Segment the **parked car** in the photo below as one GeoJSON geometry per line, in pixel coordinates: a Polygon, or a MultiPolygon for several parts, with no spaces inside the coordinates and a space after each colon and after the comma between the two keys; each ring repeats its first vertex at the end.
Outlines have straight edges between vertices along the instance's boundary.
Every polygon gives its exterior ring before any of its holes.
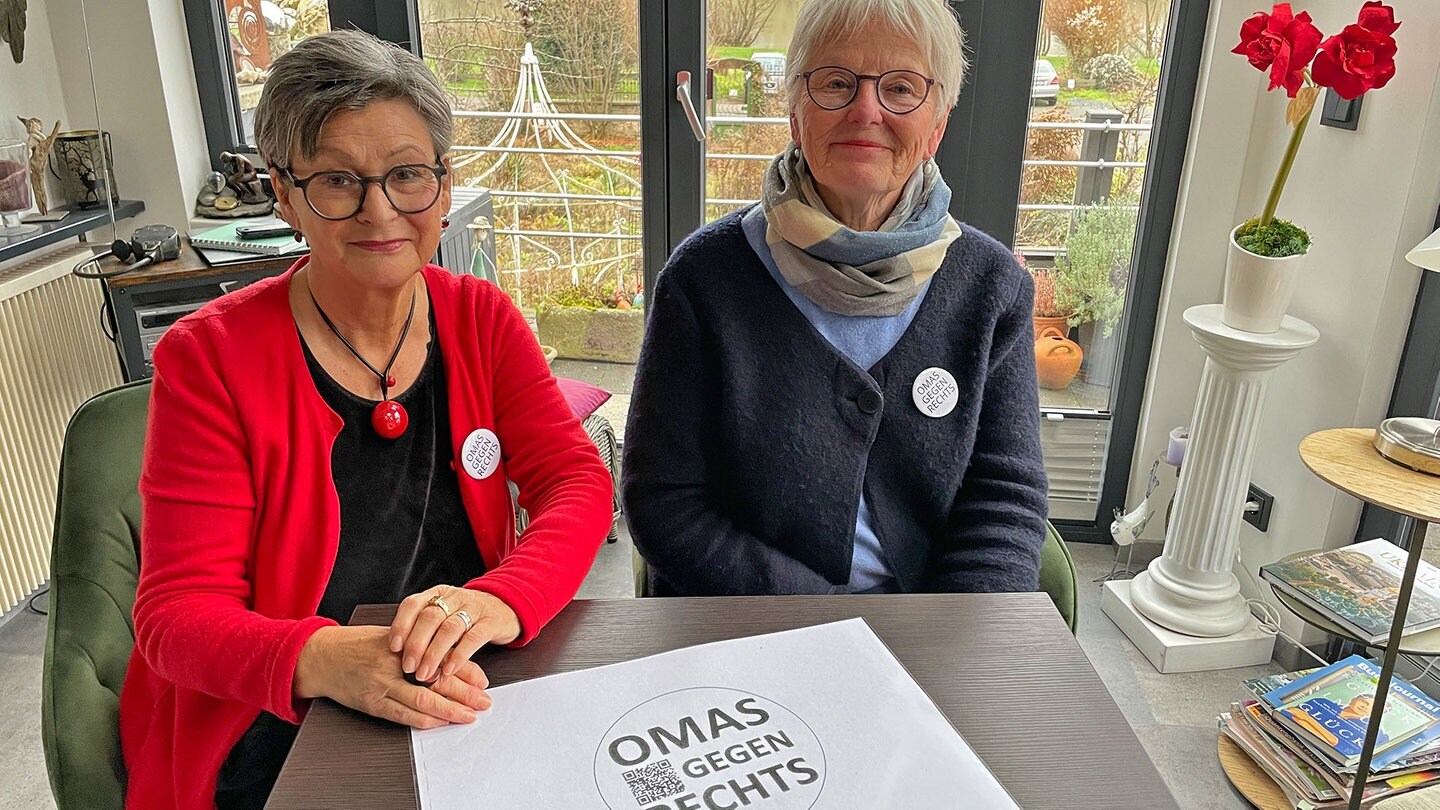
{"type": "Polygon", "coordinates": [[[1031,104],[1038,103],[1049,106],[1053,106],[1057,103],[1060,86],[1060,79],[1057,72],[1051,63],[1044,59],[1036,59],[1032,81],[1031,104]]]}
{"type": "Polygon", "coordinates": [[[768,94],[772,94],[778,92],[784,80],[787,61],[786,54],[777,52],[756,52],[751,55],[751,60],[758,64],[763,71],[760,81],[762,91],[768,94]]]}

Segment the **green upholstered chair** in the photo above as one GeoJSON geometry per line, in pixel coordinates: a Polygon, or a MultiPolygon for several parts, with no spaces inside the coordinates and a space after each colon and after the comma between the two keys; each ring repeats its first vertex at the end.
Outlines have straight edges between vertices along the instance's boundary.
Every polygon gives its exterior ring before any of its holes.
{"type": "Polygon", "coordinates": [[[50,610],[44,656],[42,695],[42,736],[52,792],[59,810],[103,810],[123,808],[126,779],[117,726],[119,695],[134,641],[132,611],[138,576],[140,505],[138,490],[150,386],[145,381],[104,392],[83,403],[69,422],[61,455],[57,511],[52,551],[50,610]]]}
{"type": "MultiPolygon", "coordinates": [[[[1072,558],[1061,537],[1053,526],[1047,521],[1046,537],[1041,551],[1040,584],[1039,590],[1048,594],[1073,634],[1076,628],[1078,606],[1077,575],[1072,558]]],[[[639,597],[648,596],[647,575],[647,564],[636,551],[632,557],[635,593],[639,597]]]]}
{"type": "Polygon", "coordinates": [[[1042,546],[1039,576],[1039,590],[1048,594],[1073,634],[1077,628],[1078,608],[1078,595],[1077,574],[1073,559],[1061,536],[1052,524],[1046,521],[1046,538],[1042,546]]]}

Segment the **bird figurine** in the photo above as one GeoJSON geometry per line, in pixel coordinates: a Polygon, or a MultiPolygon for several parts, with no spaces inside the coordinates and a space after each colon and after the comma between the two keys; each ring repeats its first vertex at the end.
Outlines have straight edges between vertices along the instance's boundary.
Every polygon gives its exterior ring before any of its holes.
{"type": "Polygon", "coordinates": [[[45,171],[48,159],[59,131],[60,123],[56,122],[49,136],[44,135],[43,125],[38,118],[17,117],[27,130],[27,142],[29,149],[28,161],[30,178],[37,208],[41,216],[49,212],[45,186],[45,171]]]}

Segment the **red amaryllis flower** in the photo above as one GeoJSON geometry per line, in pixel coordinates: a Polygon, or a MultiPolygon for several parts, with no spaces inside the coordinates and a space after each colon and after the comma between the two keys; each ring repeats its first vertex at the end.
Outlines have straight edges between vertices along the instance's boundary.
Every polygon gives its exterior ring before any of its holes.
{"type": "Polygon", "coordinates": [[[1231,52],[1247,57],[1251,65],[1262,71],[1269,70],[1270,78],[1269,91],[1284,84],[1288,96],[1294,98],[1304,82],[1304,71],[1314,57],[1323,35],[1313,24],[1307,11],[1293,14],[1290,3],[1276,3],[1269,15],[1259,11],[1243,24],[1240,33],[1241,41],[1231,52]]]}
{"type": "Polygon", "coordinates": [[[1312,69],[1312,79],[1319,85],[1332,88],[1344,99],[1353,99],[1370,90],[1383,87],[1395,74],[1396,43],[1391,35],[1400,25],[1394,21],[1392,8],[1381,2],[1372,1],[1364,4],[1356,24],[1347,25],[1340,33],[1332,36],[1321,45],[1312,69]]]}

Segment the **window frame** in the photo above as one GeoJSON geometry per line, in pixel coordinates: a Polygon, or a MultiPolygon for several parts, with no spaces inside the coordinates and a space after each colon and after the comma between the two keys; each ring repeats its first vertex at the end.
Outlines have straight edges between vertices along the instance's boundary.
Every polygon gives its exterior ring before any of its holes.
{"type": "MultiPolygon", "coordinates": [[[[228,23],[223,10],[225,0],[182,0],[210,164],[213,169],[221,171],[220,154],[225,151],[254,153],[254,145],[244,142],[239,96],[234,79],[234,67],[229,45],[228,23]]],[[[352,28],[368,32],[420,55],[421,41],[417,0],[327,0],[331,29],[352,28]]]]}
{"type": "Polygon", "coordinates": [[[1178,205],[1179,191],[1187,152],[1212,0],[1174,0],[1168,22],[1150,152],[1150,163],[1144,180],[1131,271],[1131,285],[1121,326],[1115,390],[1112,396],[1111,426],[1096,516],[1093,521],[1054,520],[1055,526],[1067,540],[1109,544],[1113,538],[1109,535],[1110,514],[1125,507],[1163,290],[1167,259],[1178,205]]]}

